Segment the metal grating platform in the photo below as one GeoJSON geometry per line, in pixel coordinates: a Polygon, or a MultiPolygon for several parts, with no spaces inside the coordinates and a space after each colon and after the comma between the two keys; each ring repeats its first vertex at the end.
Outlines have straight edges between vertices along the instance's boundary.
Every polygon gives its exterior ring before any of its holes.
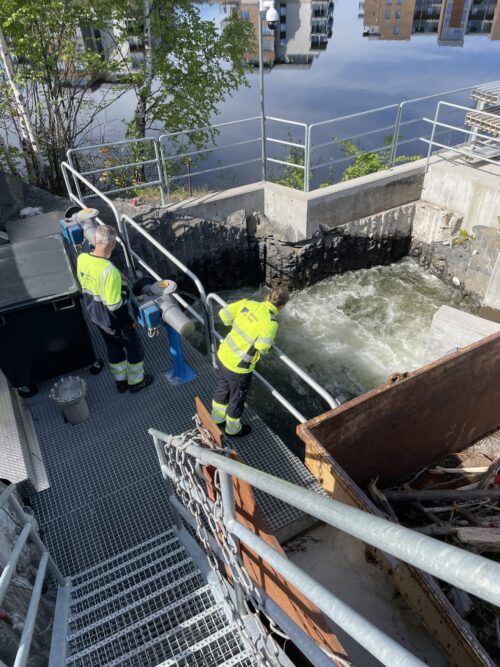
{"type": "MultiPolygon", "coordinates": [[[[80,425],[65,424],[59,409],[47,396],[53,381],[43,383],[38,395],[26,402],[32,415],[49,478],[50,489],[32,495],[32,501],[46,545],[65,575],[73,575],[170,529],[173,525],[172,516],[152,441],[147,431],[150,426],[168,433],[179,433],[191,428],[196,394],[209,406],[215,383],[215,373],[207,359],[188,344],[184,345],[187,362],[199,373],[195,380],[179,387],[173,387],[161,373],[170,365],[164,332],[156,339],[145,338],[146,368],[156,376],[154,384],[136,395],[118,394],[107,370],[94,377],[84,370],[79,373],[87,381],[90,418],[80,425]]],[[[274,433],[248,407],[244,418],[252,424],[253,434],[234,444],[244,462],[305,487],[322,492],[315,479],[274,433]]],[[[259,506],[275,532],[307,519],[301,512],[267,496],[257,494],[259,506]]],[[[100,356],[105,357],[101,341],[97,336],[96,347],[100,356]]]]}

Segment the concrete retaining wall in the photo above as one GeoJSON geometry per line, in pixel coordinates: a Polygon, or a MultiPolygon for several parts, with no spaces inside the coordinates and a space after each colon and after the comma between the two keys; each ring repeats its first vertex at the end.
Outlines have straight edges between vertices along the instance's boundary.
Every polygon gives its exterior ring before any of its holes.
{"type": "Polygon", "coordinates": [[[463,217],[463,226],[467,231],[472,232],[474,226],[478,225],[494,227],[498,227],[498,217],[500,213],[500,167],[486,164],[472,166],[448,160],[437,159],[432,162],[424,180],[424,185],[422,193],[422,200],[463,217]]]}
{"type": "Polygon", "coordinates": [[[281,241],[298,242],[311,238],[321,227],[330,228],[339,226],[416,201],[420,198],[424,176],[425,160],[420,160],[385,171],[369,175],[352,181],[338,184],[307,193],[269,182],[252,184],[218,193],[204,195],[169,207],[170,211],[217,221],[221,221],[236,210],[243,209],[249,214],[258,211],[264,212],[267,218],[273,223],[281,241]]]}

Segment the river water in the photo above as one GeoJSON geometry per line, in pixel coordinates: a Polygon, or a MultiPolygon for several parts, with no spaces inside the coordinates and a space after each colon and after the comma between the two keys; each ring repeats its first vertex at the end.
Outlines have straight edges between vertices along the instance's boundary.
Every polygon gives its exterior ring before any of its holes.
{"type": "MultiPolygon", "coordinates": [[[[374,39],[364,36],[371,6],[379,3],[369,0],[363,3],[352,0],[336,0],[334,4],[332,32],[324,50],[315,52],[309,65],[278,64],[269,71],[266,67],[265,84],[266,114],[296,121],[312,123],[386,105],[403,100],[459,88],[487,81],[500,80],[500,42],[489,36],[491,21],[481,23],[482,35],[469,19],[467,30],[477,30],[445,45],[435,32],[413,32],[409,39],[391,39],[405,36],[402,29],[399,34],[374,39]],[[366,17],[358,8],[364,4],[366,17]]],[[[222,122],[259,115],[259,74],[254,68],[247,76],[249,87],[243,87],[221,104],[214,122],[222,122]]],[[[106,113],[106,122],[101,125],[98,135],[110,140],[124,135],[123,121],[131,120],[135,100],[130,92],[106,113]]],[[[308,46],[307,2],[292,2],[287,3],[289,15],[285,49],[301,36],[308,46]],[[302,5],[299,23],[291,24],[294,5],[302,5]]],[[[226,5],[215,3],[199,5],[202,17],[220,24],[232,7],[243,10],[249,6],[237,2],[226,5]]],[[[480,0],[471,6],[470,12],[482,10],[492,15],[498,0],[480,0]]],[[[425,5],[424,0],[404,0],[402,9],[406,11],[406,5],[425,5]]],[[[443,3],[438,2],[428,3],[435,8],[443,3]]],[[[411,30],[419,27],[414,19],[411,30]]]]}
{"type": "MultiPolygon", "coordinates": [[[[281,314],[277,345],[291,358],[301,365],[316,380],[334,396],[347,400],[384,383],[392,373],[414,370],[423,364],[432,317],[441,305],[447,305],[471,312],[471,306],[462,300],[458,290],[426,272],[412,259],[407,258],[395,264],[348,272],[328,278],[307,289],[292,293],[290,302],[281,314]]],[[[327,405],[292,374],[272,354],[260,361],[258,370],[308,418],[327,410],[327,405]]],[[[276,428],[288,440],[296,422],[292,419],[276,412],[276,404],[259,382],[254,379],[250,399],[258,412],[276,428]]],[[[228,301],[243,298],[262,298],[262,291],[249,288],[223,294],[228,301]]]]}

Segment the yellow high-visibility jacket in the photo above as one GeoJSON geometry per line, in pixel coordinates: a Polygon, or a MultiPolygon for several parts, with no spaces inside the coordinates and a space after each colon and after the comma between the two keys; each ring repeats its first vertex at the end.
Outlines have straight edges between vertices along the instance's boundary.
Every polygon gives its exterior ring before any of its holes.
{"type": "Polygon", "coordinates": [[[82,288],[84,304],[93,322],[109,333],[115,333],[119,323],[129,318],[127,305],[122,295],[122,279],[119,271],[110,260],[85,253],[78,255],[77,264],[77,275],[82,288]]]}
{"type": "Polygon", "coordinates": [[[268,301],[261,302],[243,299],[227,306],[219,311],[219,315],[224,324],[233,326],[231,330],[219,347],[218,356],[221,363],[228,369],[234,372],[243,374],[252,372],[261,355],[267,353],[272,346],[278,330],[278,322],[277,317],[278,309],[268,301]]]}

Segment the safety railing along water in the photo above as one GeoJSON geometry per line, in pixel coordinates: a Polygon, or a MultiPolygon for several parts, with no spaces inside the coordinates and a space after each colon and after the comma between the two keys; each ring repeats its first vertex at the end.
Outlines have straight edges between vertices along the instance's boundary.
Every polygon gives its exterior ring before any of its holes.
{"type": "Polygon", "coordinates": [[[24,619],[22,633],[13,667],[25,667],[28,661],[40,602],[44,583],[47,573],[51,574],[58,585],[69,591],[69,585],[50,555],[37,532],[36,522],[33,516],[26,514],[15,495],[16,485],[10,484],[0,496],[0,509],[6,510],[7,505],[14,516],[13,520],[19,522],[21,531],[14,545],[0,577],[0,607],[16,572],[16,568],[24,548],[30,540],[40,557],[36,570],[36,575],[27,612],[24,619]]]}
{"type": "MultiPolygon", "coordinates": [[[[425,118],[423,120],[432,126],[430,139],[420,138],[424,143],[428,144],[428,148],[426,164],[426,171],[428,170],[431,156],[434,148],[442,149],[450,152],[456,155],[460,155],[470,160],[476,159],[490,164],[499,165],[498,160],[488,156],[483,149],[486,147],[493,149],[492,154],[500,155],[500,137],[496,137],[484,134],[475,129],[467,128],[443,122],[439,119],[443,109],[451,108],[457,111],[469,113],[471,109],[467,107],[440,101],[437,106],[435,114],[433,119],[425,118]],[[444,128],[450,131],[465,135],[463,145],[459,145],[449,146],[435,140],[438,133],[437,128],[444,128]],[[484,140],[484,145],[478,147],[478,140],[484,140]]],[[[481,117],[488,118],[497,121],[499,120],[499,115],[482,110],[480,112],[481,117]]]]}
{"type": "MultiPolygon", "coordinates": [[[[334,183],[342,179],[344,167],[352,164],[354,158],[345,147],[349,145],[355,148],[356,156],[371,154],[378,155],[387,168],[420,156],[417,148],[420,141],[427,118],[435,112],[434,100],[445,101],[470,92],[476,88],[487,88],[489,84],[476,84],[471,86],[431,94],[352,114],[332,118],[308,125],[303,123],[267,115],[264,120],[265,132],[264,141],[260,133],[258,116],[163,134],[156,138],[129,139],[72,149],[67,153],[68,163],[83,176],[107,183],[106,179],[126,180],[124,184],[100,188],[102,193],[107,196],[154,188],[159,190],[161,206],[171,202],[172,190],[176,184],[187,182],[189,194],[193,194],[192,180],[197,179],[208,179],[223,173],[223,178],[236,178],[238,185],[259,181],[260,176],[250,168],[260,163],[265,178],[280,182],[282,173],[266,175],[273,166],[301,174],[295,185],[302,183],[305,193],[323,185],[317,174],[329,170],[327,182],[334,183]],[[239,153],[260,145],[260,153],[248,156],[239,153]],[[131,182],[130,169],[139,172],[135,183],[127,182],[127,177],[131,182]],[[90,161],[88,168],[79,169],[78,160],[90,161]],[[113,153],[128,150],[132,155],[121,158],[113,153]],[[218,139],[231,132],[230,140],[219,143],[218,139]],[[284,150],[284,154],[272,154],[271,147],[284,150]],[[287,132],[288,136],[274,136],[274,130],[287,132]],[[410,147],[409,155],[402,155],[401,147],[410,147]],[[201,162],[208,158],[212,161],[205,168],[201,162]],[[232,152],[236,152],[236,158],[223,159],[232,152]],[[361,125],[361,131],[353,131],[352,125],[361,125]],[[220,154],[219,164],[212,165],[220,154]],[[252,135],[241,138],[242,133],[252,135]],[[240,171],[245,168],[247,176],[240,171]]],[[[96,197],[95,191],[85,195],[77,182],[76,191],[81,201],[96,197]]],[[[448,134],[451,130],[444,124],[435,131],[434,138],[448,134]]],[[[214,189],[214,184],[203,180],[201,189],[214,189]]],[[[449,104],[448,113],[455,113],[459,105],[449,104]]],[[[434,148],[440,149],[435,141],[434,148]]]]}
{"type": "MultiPolygon", "coordinates": [[[[215,450],[200,446],[200,439],[193,439],[193,435],[171,436],[154,429],[150,429],[169,496],[174,511],[179,532],[185,531],[182,519],[195,529],[199,527],[187,508],[179,500],[178,491],[183,491],[212,512],[214,508],[213,498],[208,498],[204,485],[188,486],[187,467],[182,458],[187,455],[193,462],[192,470],[199,470],[199,464],[213,468],[218,479],[222,508],[208,522],[212,530],[209,545],[218,558],[225,558],[219,542],[228,538],[244,544],[273,568],[334,622],[383,664],[390,666],[421,666],[425,664],[328,590],[306,572],[285,557],[239,521],[236,514],[233,487],[234,480],[241,480],[256,489],[306,513],[311,516],[456,587],[495,605],[500,605],[500,564],[465,550],[423,535],[400,525],[303,488],[234,460],[215,450]],[[176,452],[172,458],[167,455],[176,452]]],[[[311,639],[305,644],[303,635],[297,634],[297,643],[312,652],[311,639]]],[[[288,618],[290,638],[295,641],[293,624],[288,618]]]]}
{"type": "MultiPolygon", "coordinates": [[[[110,199],[68,164],[63,162],[61,166],[69,198],[75,204],[85,207],[84,203],[74,192],[71,183],[80,183],[88,188],[110,208],[114,216],[119,233],[118,239],[122,247],[130,277],[134,277],[136,264],[146,271],[156,280],[161,280],[165,277],[159,274],[132,248],[128,232],[128,227],[132,228],[145,239],[169,261],[192,281],[198,292],[199,302],[202,307],[202,314],[198,313],[183,297],[181,292],[172,294],[176,299],[203,327],[207,351],[215,367],[216,341],[222,339],[215,327],[211,303],[215,301],[223,306],[227,304],[221,297],[213,293],[207,296],[202,283],[192,271],[128,215],[120,213],[110,199]]],[[[330,409],[336,407],[340,404],[303,369],[275,346],[275,353],[280,362],[305,383],[325,401],[330,409]]],[[[302,424],[308,419],[298,410],[267,380],[260,373],[254,372],[255,376],[279,403],[284,407],[302,424]]],[[[101,218],[96,217],[97,224],[104,224],[101,218]]]]}

